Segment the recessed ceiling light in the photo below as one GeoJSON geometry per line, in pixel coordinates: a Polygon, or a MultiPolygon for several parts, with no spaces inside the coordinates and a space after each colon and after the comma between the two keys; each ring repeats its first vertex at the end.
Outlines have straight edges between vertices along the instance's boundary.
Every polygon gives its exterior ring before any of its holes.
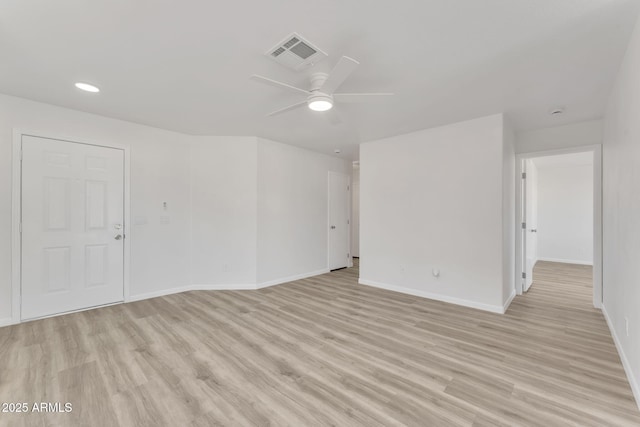
{"type": "Polygon", "coordinates": [[[311,110],[321,112],[330,110],[333,106],[333,102],[332,98],[328,95],[322,94],[313,95],[309,98],[308,102],[308,106],[311,110]]]}
{"type": "Polygon", "coordinates": [[[93,85],[87,83],[79,82],[78,82],[74,85],[79,89],[89,92],[96,93],[100,92],[99,88],[93,85]]]}
{"type": "Polygon", "coordinates": [[[335,149],[334,152],[336,154],[340,154],[341,152],[341,150],[339,149],[335,149]]]}
{"type": "Polygon", "coordinates": [[[549,111],[549,113],[551,116],[555,116],[562,115],[564,112],[564,108],[560,107],[556,108],[554,108],[549,111]]]}

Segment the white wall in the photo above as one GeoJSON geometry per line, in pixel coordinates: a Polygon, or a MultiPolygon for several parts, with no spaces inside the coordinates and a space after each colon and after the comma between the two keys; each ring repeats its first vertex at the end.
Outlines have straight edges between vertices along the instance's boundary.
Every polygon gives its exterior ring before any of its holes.
{"type": "Polygon", "coordinates": [[[191,193],[192,197],[191,258],[191,283],[198,285],[218,285],[224,288],[230,288],[236,285],[255,285],[257,272],[257,139],[253,137],[196,137],[191,145],[191,193]]]}
{"type": "Polygon", "coordinates": [[[603,304],[639,406],[640,402],[640,265],[640,163],[640,23],[638,20],[606,110],[603,152],[603,170],[604,286],[603,304]],[[625,317],[629,323],[629,333],[626,332],[625,317]]]}
{"type": "MultiPolygon", "coordinates": [[[[128,141],[131,148],[131,217],[134,223],[129,225],[129,235],[131,246],[130,294],[133,297],[189,284],[189,204],[189,164],[188,151],[180,146],[187,143],[179,137],[167,139],[152,135],[144,135],[140,132],[128,141]],[[143,216],[148,222],[144,225],[135,225],[135,219],[143,216]],[[161,224],[160,219],[164,214],[170,217],[170,224],[161,224]],[[167,202],[167,212],[163,210],[163,202],[167,202]]],[[[113,142],[122,142],[126,137],[124,133],[119,136],[113,136],[113,142]]],[[[92,139],[89,134],[94,132],[90,129],[87,133],[87,139],[92,139]]]]}
{"type": "Polygon", "coordinates": [[[350,164],[341,159],[253,137],[198,137],[171,132],[8,96],[0,95],[0,325],[10,323],[12,318],[11,245],[12,142],[14,129],[31,131],[81,142],[112,143],[131,148],[131,219],[127,232],[131,247],[130,298],[139,299],[190,289],[256,288],[257,283],[275,283],[291,277],[327,270],[327,174],[329,170],[350,173],[350,164]],[[171,218],[168,224],[160,223],[163,216],[171,218]],[[258,222],[258,207],[262,214],[258,222]],[[258,224],[262,234],[258,237],[258,224]],[[259,153],[262,164],[258,165],[259,153]]]}
{"type": "Polygon", "coordinates": [[[550,261],[583,264],[593,264],[593,165],[561,166],[538,168],[537,179],[537,230],[538,246],[537,253],[538,259],[550,261]]]}
{"type": "Polygon", "coordinates": [[[524,131],[521,131],[516,134],[516,142],[515,147],[516,153],[526,153],[540,151],[591,145],[601,144],[603,139],[603,121],[599,119],[597,120],[585,121],[571,124],[547,128],[524,131]]]}
{"type": "Polygon", "coordinates": [[[503,148],[502,159],[502,189],[503,193],[502,206],[502,280],[503,285],[502,298],[502,303],[506,307],[515,296],[515,220],[515,166],[515,133],[506,117],[503,117],[503,137],[502,144],[503,148]]]}
{"type": "Polygon", "coordinates": [[[8,96],[0,95],[0,323],[7,323],[11,316],[11,209],[12,133],[14,128],[42,132],[56,136],[67,136],[73,140],[121,144],[131,148],[131,201],[132,218],[146,218],[147,225],[129,227],[128,234],[132,244],[131,295],[141,294],[188,284],[189,260],[189,156],[182,144],[188,142],[185,135],[134,124],[8,96]],[[160,216],[165,214],[161,204],[167,201],[171,224],[160,224],[160,216]]]}
{"type": "Polygon", "coordinates": [[[351,228],[351,253],[352,257],[359,257],[360,235],[360,169],[359,164],[353,166],[352,175],[352,184],[351,188],[352,200],[351,213],[352,211],[351,228]]]}
{"type": "Polygon", "coordinates": [[[328,171],[335,171],[350,175],[350,163],[342,159],[321,154],[264,139],[258,137],[258,179],[257,222],[258,240],[257,283],[262,285],[315,274],[328,271],[328,171]]]}
{"type": "Polygon", "coordinates": [[[505,133],[503,115],[496,115],[361,144],[360,152],[360,205],[361,219],[360,254],[360,282],[367,284],[495,311],[502,311],[506,292],[512,293],[505,283],[507,270],[514,268],[506,265],[507,250],[504,233],[510,210],[511,187],[503,190],[508,180],[515,181],[513,175],[505,177],[507,165],[511,150],[505,146],[505,133]],[[432,269],[440,269],[440,278],[432,276],[432,269]]]}

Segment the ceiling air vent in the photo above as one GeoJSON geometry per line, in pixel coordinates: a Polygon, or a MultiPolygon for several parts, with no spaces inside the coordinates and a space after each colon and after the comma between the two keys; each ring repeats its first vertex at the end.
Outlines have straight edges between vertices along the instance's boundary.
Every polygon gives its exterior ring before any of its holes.
{"type": "Polygon", "coordinates": [[[316,63],[328,56],[322,51],[311,43],[298,34],[293,33],[269,50],[266,54],[277,62],[291,69],[298,71],[316,63]]]}

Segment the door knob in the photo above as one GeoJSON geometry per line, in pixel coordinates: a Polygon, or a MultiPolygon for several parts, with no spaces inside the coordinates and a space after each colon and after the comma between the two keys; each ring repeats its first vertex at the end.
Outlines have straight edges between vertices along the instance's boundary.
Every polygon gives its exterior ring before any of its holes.
{"type": "Polygon", "coordinates": [[[120,234],[119,234],[114,237],[116,241],[117,240],[121,240],[123,236],[120,234]]]}
{"type": "Polygon", "coordinates": [[[537,233],[537,229],[531,229],[530,231],[533,233],[537,233]]]}
{"type": "Polygon", "coordinates": [[[336,229],[336,227],[337,226],[333,225],[329,228],[334,229],[336,229]]]}

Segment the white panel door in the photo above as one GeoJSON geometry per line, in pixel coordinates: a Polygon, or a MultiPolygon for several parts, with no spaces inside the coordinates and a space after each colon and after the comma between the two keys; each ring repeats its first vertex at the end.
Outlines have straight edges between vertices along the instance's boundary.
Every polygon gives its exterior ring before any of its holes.
{"type": "Polygon", "coordinates": [[[117,302],[123,301],[124,273],[124,151],[116,149],[29,136],[22,136],[22,254],[21,283],[21,319],[29,319],[117,302]]]}
{"type": "Polygon", "coordinates": [[[339,173],[329,172],[329,269],[332,270],[347,267],[349,259],[349,205],[350,201],[349,180],[349,176],[339,173]]]}
{"type": "Polygon", "coordinates": [[[526,177],[525,206],[526,229],[524,231],[526,243],[526,255],[525,259],[526,265],[526,270],[525,291],[529,289],[533,282],[533,269],[537,260],[537,171],[532,160],[526,160],[526,177]]]}

